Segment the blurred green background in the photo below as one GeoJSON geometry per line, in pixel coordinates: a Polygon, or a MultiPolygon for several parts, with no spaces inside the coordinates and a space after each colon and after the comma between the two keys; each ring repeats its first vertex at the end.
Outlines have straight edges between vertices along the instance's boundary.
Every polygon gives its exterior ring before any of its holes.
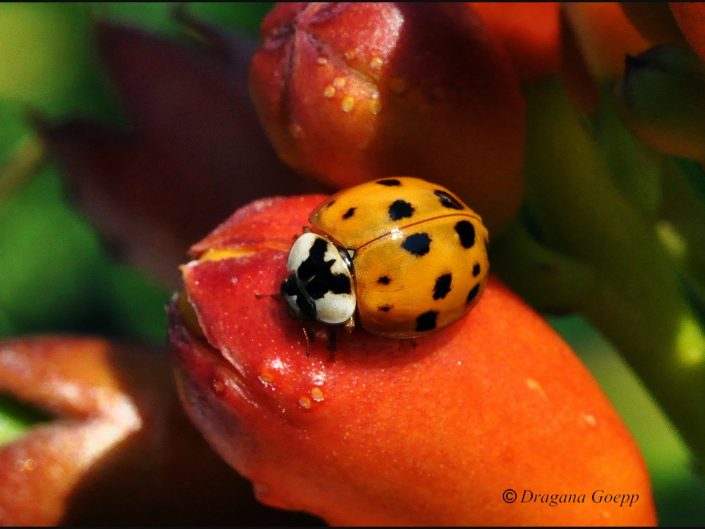
{"type": "MultiPolygon", "coordinates": [[[[173,20],[171,4],[4,4],[0,5],[0,338],[52,332],[96,334],[143,342],[164,343],[166,320],[164,305],[172,294],[139,271],[114,261],[90,224],[70,204],[60,169],[39,157],[39,141],[27,116],[38,113],[46,118],[81,116],[103,122],[120,123],[123,118],[114,94],[106,78],[91,41],[91,22],[102,16],[143,27],[170,38],[186,40],[183,29],[173,20]]],[[[705,482],[690,469],[687,453],[678,436],[613,348],[580,317],[549,317],[549,321],[582,357],[626,422],[640,446],[650,468],[661,525],[705,525],[705,482]]],[[[255,37],[259,23],[271,4],[209,4],[189,3],[189,11],[198,17],[255,37]]],[[[40,414],[0,394],[0,444],[20,435],[27,425],[44,418],[40,414]]]]}

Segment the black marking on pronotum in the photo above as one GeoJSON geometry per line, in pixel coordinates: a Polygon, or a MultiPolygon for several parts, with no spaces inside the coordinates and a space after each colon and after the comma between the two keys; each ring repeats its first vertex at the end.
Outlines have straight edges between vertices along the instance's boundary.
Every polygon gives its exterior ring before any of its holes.
{"type": "Polygon", "coordinates": [[[352,207],[348,209],[342,216],[343,219],[348,219],[353,216],[356,210],[356,207],[352,207]]]}
{"type": "Polygon", "coordinates": [[[417,317],[415,330],[418,332],[430,331],[436,328],[437,324],[436,321],[438,312],[434,311],[428,311],[423,313],[417,317]]]}
{"type": "Polygon", "coordinates": [[[296,296],[296,304],[302,316],[306,319],[315,319],[316,313],[315,304],[309,300],[299,287],[294,276],[290,275],[282,284],[281,289],[281,293],[286,296],[291,297],[296,296]]]}
{"type": "Polygon", "coordinates": [[[401,184],[400,180],[396,179],[383,179],[381,180],[377,180],[376,183],[381,185],[388,186],[401,186],[401,184]]]}
{"type": "Polygon", "coordinates": [[[416,256],[422,256],[429,252],[430,248],[431,239],[427,233],[416,233],[407,237],[401,245],[404,249],[416,256]]]}
{"type": "Polygon", "coordinates": [[[464,248],[470,248],[474,246],[475,240],[475,231],[474,227],[471,222],[466,220],[462,220],[457,222],[455,226],[455,230],[459,237],[461,243],[464,248]]]}
{"type": "Polygon", "coordinates": [[[442,190],[434,190],[434,194],[438,197],[441,204],[443,206],[450,209],[461,210],[465,207],[456,199],[448,193],[442,190]]]}
{"type": "Polygon", "coordinates": [[[435,284],[433,290],[433,299],[435,300],[444,299],[451,289],[452,275],[449,273],[440,276],[436,279],[435,284]]]}
{"type": "Polygon", "coordinates": [[[480,286],[478,282],[469,292],[466,301],[467,304],[471,303],[475,298],[478,294],[480,286]]]}
{"type": "Polygon", "coordinates": [[[385,285],[387,285],[391,282],[391,278],[387,276],[381,276],[377,279],[377,283],[385,285]]]}
{"type": "Polygon", "coordinates": [[[481,268],[479,263],[477,263],[473,266],[472,273],[473,277],[477,277],[480,274],[481,268]]]}
{"type": "Polygon", "coordinates": [[[323,238],[317,238],[309,250],[309,256],[302,262],[297,271],[297,275],[309,296],[313,299],[320,299],[328,292],[335,294],[351,294],[351,285],[349,277],[344,274],[332,274],[331,268],[335,261],[334,259],[326,261],[324,259],[328,244],[323,238]]]}
{"type": "Polygon", "coordinates": [[[385,304],[386,305],[381,305],[377,307],[377,310],[385,313],[390,311],[393,307],[393,305],[385,304]]]}
{"type": "Polygon", "coordinates": [[[395,201],[389,206],[388,211],[390,219],[395,221],[403,218],[407,218],[412,216],[415,210],[412,205],[408,202],[400,199],[395,201]]]}

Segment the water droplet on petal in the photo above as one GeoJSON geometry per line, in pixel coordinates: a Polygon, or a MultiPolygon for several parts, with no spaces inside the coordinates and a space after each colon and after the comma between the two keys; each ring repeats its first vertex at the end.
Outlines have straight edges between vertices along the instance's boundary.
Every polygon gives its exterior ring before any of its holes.
{"type": "Polygon", "coordinates": [[[324,400],[324,395],[321,389],[317,387],[314,387],[311,391],[311,395],[312,399],[316,402],[320,402],[324,400]]]}
{"type": "Polygon", "coordinates": [[[355,99],[351,96],[347,96],[342,100],[341,105],[341,110],[346,113],[351,111],[353,108],[355,104],[355,99]]]}

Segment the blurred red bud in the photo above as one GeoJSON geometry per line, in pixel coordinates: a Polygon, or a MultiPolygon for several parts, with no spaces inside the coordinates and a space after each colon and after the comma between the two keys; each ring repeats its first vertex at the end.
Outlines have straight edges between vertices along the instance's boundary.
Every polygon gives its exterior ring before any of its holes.
{"type": "Polygon", "coordinates": [[[43,134],[53,152],[66,169],[73,195],[79,205],[122,258],[147,270],[157,279],[170,285],[177,284],[177,266],[191,241],[201,237],[234,208],[263,195],[301,192],[313,188],[280,162],[263,132],[250,102],[247,87],[247,74],[254,45],[245,39],[221,33],[190,18],[182,11],[179,17],[202,34],[209,47],[208,52],[193,50],[119,23],[97,22],[96,36],[101,55],[135,130],[130,132],[114,131],[100,125],[77,121],[42,125],[43,134]]]}
{"type": "Polygon", "coordinates": [[[21,437],[0,448],[0,525],[177,525],[312,523],[312,518],[265,508],[254,500],[249,483],[225,466],[189,423],[178,401],[167,356],[162,349],[112,343],[98,338],[47,336],[0,341],[0,392],[49,412],[54,420],[35,425],[21,437]]]}
{"type": "Polygon", "coordinates": [[[522,82],[531,83],[556,72],[559,66],[560,57],[559,2],[469,2],[472,7],[510,55],[514,67],[522,82]]]}
{"type": "Polygon", "coordinates": [[[591,75],[598,81],[611,81],[620,76],[624,68],[624,59],[627,54],[635,55],[648,48],[649,44],[633,26],[622,10],[619,3],[580,2],[570,2],[563,4],[562,8],[565,12],[567,21],[571,25],[581,52],[584,56],[591,75]]]}
{"type": "Polygon", "coordinates": [[[670,2],[669,5],[675,19],[688,42],[704,62],[705,60],[705,4],[698,2],[670,2]]]}

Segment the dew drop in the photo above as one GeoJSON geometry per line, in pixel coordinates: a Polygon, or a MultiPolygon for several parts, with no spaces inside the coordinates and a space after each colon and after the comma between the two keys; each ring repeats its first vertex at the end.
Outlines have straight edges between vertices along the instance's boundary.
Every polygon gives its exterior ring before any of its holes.
{"type": "Polygon", "coordinates": [[[291,134],[294,138],[300,138],[302,135],[303,130],[301,126],[297,123],[291,123],[289,127],[289,130],[291,134]]]}
{"type": "Polygon", "coordinates": [[[267,369],[269,368],[265,368],[260,371],[259,377],[261,381],[267,384],[271,384],[272,383],[274,379],[274,375],[271,370],[267,369]]]}
{"type": "Polygon", "coordinates": [[[312,399],[316,402],[320,402],[324,400],[324,396],[323,391],[319,388],[318,387],[314,387],[311,391],[311,395],[312,399]]]}
{"type": "Polygon", "coordinates": [[[341,103],[341,110],[346,113],[351,111],[355,105],[355,101],[354,97],[350,96],[345,96],[347,97],[344,97],[341,103]]]}
{"type": "Polygon", "coordinates": [[[225,392],[225,385],[222,379],[218,378],[219,377],[214,377],[211,382],[211,385],[213,390],[216,394],[221,395],[225,392]]]}
{"type": "Polygon", "coordinates": [[[597,422],[596,418],[593,415],[584,413],[583,412],[582,419],[586,425],[593,427],[596,426],[597,422]]]}

